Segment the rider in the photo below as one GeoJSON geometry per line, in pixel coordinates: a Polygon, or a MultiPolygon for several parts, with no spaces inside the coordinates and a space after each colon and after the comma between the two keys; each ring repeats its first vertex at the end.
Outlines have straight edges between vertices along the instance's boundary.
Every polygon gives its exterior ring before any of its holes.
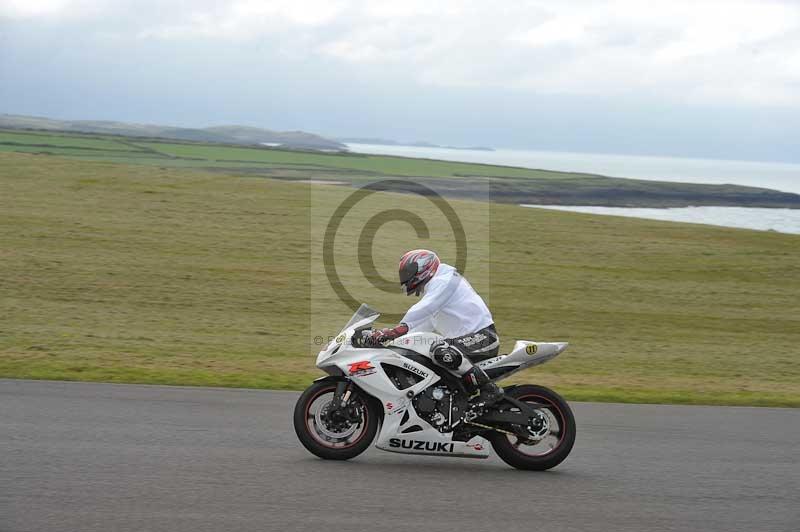
{"type": "Polygon", "coordinates": [[[481,392],[472,404],[479,407],[493,402],[503,394],[502,389],[492,382],[484,371],[474,364],[497,355],[499,351],[499,339],[489,309],[467,280],[452,266],[442,263],[435,252],[419,249],[406,252],[400,260],[399,267],[400,284],[404,287],[407,295],[422,295],[422,299],[409,309],[398,326],[374,331],[371,338],[373,344],[380,344],[397,338],[409,332],[437,332],[446,339],[431,346],[431,354],[437,364],[462,377],[469,393],[481,392]]]}

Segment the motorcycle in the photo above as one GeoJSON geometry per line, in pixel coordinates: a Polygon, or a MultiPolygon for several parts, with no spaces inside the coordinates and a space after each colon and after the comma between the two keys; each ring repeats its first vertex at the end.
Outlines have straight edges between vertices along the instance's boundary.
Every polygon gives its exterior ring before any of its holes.
{"type": "MultiPolygon", "coordinates": [[[[308,451],[323,459],[346,460],[361,454],[375,439],[377,449],[402,453],[475,458],[489,458],[491,447],[502,460],[516,468],[530,470],[547,470],[561,463],[569,454],[574,444],[576,431],[574,416],[567,402],[551,389],[535,385],[512,385],[504,388],[504,396],[479,411],[470,408],[470,397],[461,379],[435,363],[429,354],[431,346],[443,338],[435,333],[411,333],[381,345],[370,345],[371,324],[381,315],[363,303],[336,337],[318,354],[316,366],[327,373],[303,392],[296,404],[293,419],[296,435],[308,451]]],[[[567,348],[568,343],[545,343],[517,341],[512,352],[477,363],[495,383],[523,369],[541,364],[557,356],[567,348]]]]}

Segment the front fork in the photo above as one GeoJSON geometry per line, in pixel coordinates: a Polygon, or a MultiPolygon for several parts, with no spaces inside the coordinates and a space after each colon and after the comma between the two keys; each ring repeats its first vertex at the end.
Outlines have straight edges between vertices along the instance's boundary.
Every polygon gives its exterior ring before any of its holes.
{"type": "Polygon", "coordinates": [[[336,387],[333,400],[332,411],[336,411],[347,406],[349,399],[352,394],[351,383],[348,379],[347,381],[338,381],[336,387]]]}
{"type": "Polygon", "coordinates": [[[333,417],[339,417],[351,422],[358,422],[360,418],[356,407],[350,403],[353,393],[353,387],[351,381],[347,380],[337,382],[331,406],[329,410],[329,415],[333,417]]]}

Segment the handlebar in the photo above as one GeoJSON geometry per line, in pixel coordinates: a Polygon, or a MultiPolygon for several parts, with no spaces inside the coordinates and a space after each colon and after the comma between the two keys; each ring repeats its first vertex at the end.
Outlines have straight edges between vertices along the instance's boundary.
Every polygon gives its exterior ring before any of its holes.
{"type": "Polygon", "coordinates": [[[357,348],[361,348],[374,347],[370,341],[373,329],[368,327],[363,329],[357,330],[351,339],[352,346],[357,348]]]}

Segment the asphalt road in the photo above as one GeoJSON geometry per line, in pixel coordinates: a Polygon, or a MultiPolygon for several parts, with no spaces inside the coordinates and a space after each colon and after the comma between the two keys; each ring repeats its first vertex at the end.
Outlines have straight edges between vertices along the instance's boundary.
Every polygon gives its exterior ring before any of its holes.
{"type": "Polygon", "coordinates": [[[546,474],[513,470],[497,459],[479,460],[399,455],[371,449],[351,462],[326,462],[313,457],[297,442],[289,419],[297,393],[264,391],[0,380],[0,532],[89,531],[188,531],[395,530],[546,531],[575,530],[800,531],[800,410],[594,404],[575,404],[579,437],[570,458],[546,474]]]}

